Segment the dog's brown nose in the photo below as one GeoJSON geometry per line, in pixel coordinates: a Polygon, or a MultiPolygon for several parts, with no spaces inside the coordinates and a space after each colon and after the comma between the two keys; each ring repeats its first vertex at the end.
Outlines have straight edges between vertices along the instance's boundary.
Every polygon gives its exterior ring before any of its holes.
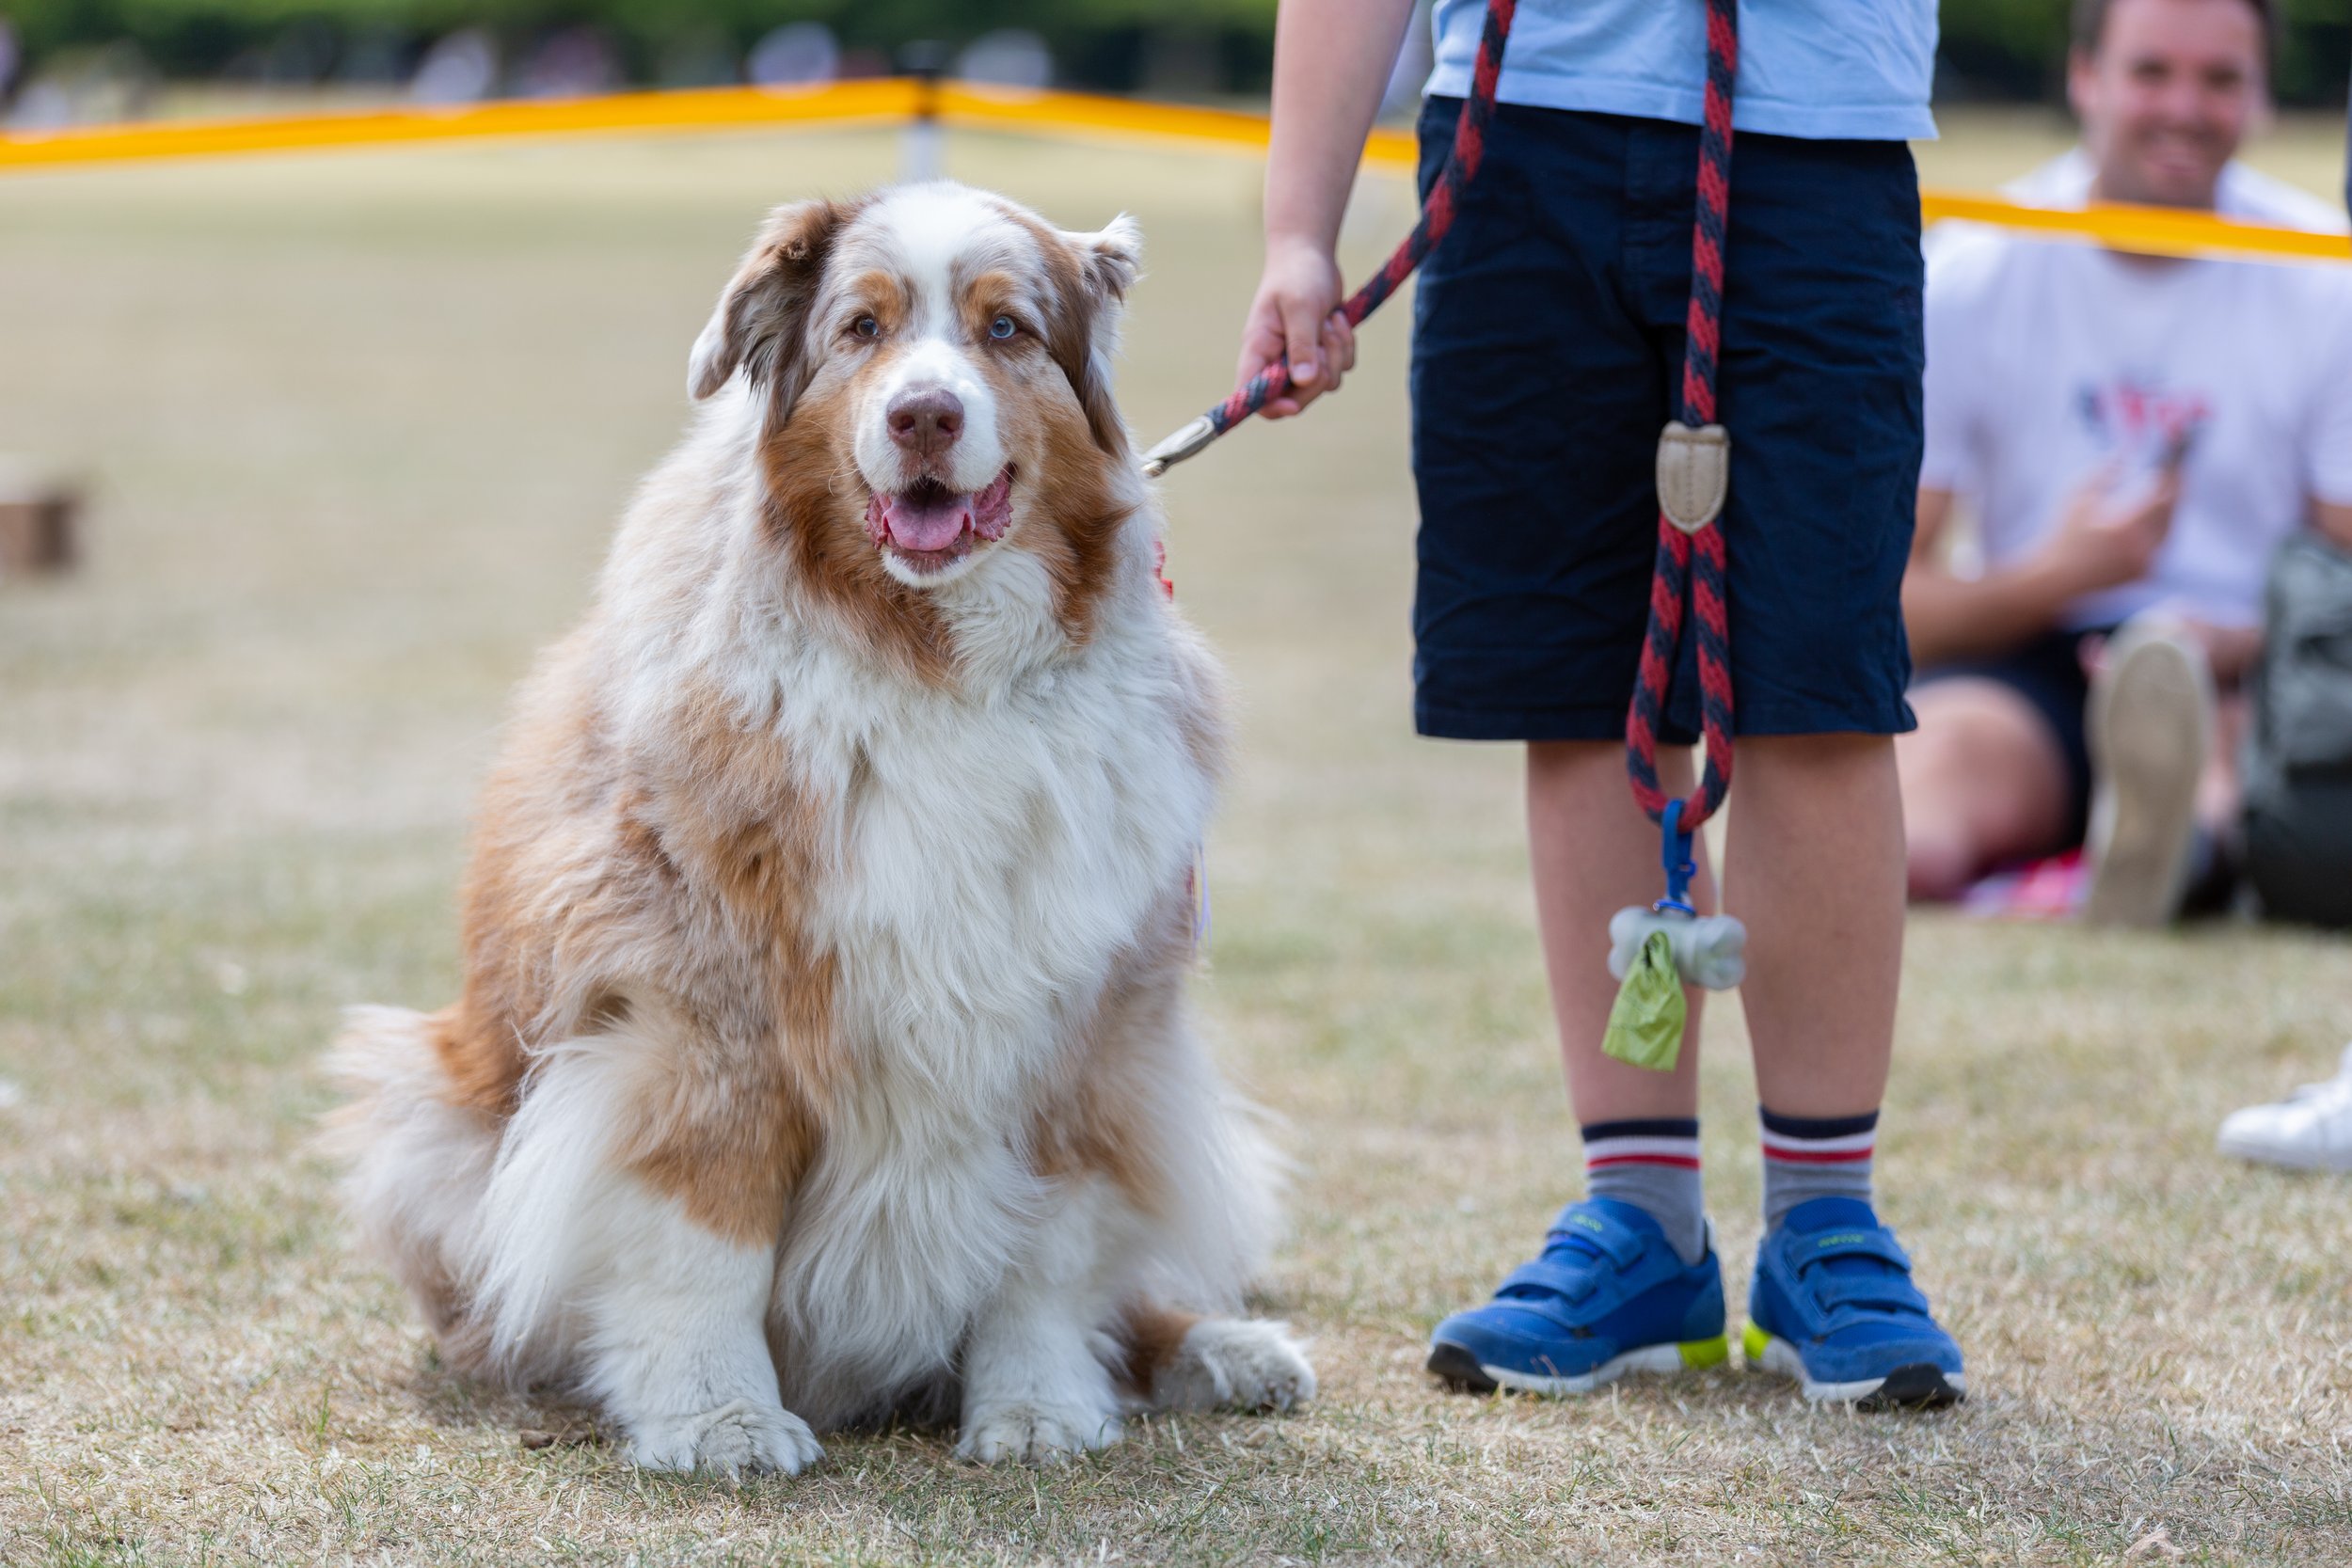
{"type": "Polygon", "coordinates": [[[964,407],[953,393],[940,387],[907,392],[894,399],[887,408],[887,425],[895,444],[926,457],[934,457],[950,448],[959,438],[964,420],[964,407]]]}

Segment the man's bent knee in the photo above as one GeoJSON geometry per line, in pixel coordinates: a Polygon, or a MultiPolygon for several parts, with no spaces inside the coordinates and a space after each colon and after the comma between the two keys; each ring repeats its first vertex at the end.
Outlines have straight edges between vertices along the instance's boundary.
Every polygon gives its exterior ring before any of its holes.
{"type": "Polygon", "coordinates": [[[1999,862],[2057,849],[2069,821],[2069,782],[2061,746],[2044,720],[2023,697],[1995,682],[1957,680],[1931,685],[1914,695],[1920,728],[1897,742],[1897,756],[1906,820],[1912,895],[1934,900],[1954,897],[1973,879],[1999,862]]]}

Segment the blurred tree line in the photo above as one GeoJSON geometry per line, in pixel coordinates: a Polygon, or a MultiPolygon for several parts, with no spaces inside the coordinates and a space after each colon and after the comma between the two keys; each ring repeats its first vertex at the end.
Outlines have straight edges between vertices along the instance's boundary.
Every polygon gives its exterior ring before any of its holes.
{"type": "Polygon", "coordinates": [[[657,83],[674,74],[667,63],[724,49],[739,61],[754,41],[785,23],[815,22],[831,28],[851,71],[890,70],[909,42],[931,40],[953,46],[1007,27],[1034,30],[1051,48],[1058,77],[1073,85],[1118,90],[1146,85],[1153,59],[1173,59],[1185,84],[1206,90],[1262,89],[1269,75],[1274,0],[0,0],[0,19],[12,24],[28,66],[58,56],[134,44],[155,71],[176,79],[234,73],[274,52],[300,62],[333,53],[337,60],[317,75],[384,75],[411,65],[433,40],[462,28],[484,28],[513,55],[555,32],[588,26],[612,47],[631,80],[657,83]],[[348,55],[365,55],[365,70],[353,71],[348,55]]]}
{"type": "MultiPolygon", "coordinates": [[[[2064,60],[2071,29],[2072,0],[1942,0],[1938,96],[2062,103],[2064,60]]],[[[2352,0],[2272,0],[2279,34],[2272,90],[2280,103],[2299,106],[2344,106],[2352,71],[2352,0]]]]}
{"type": "MultiPolygon", "coordinates": [[[[1060,81],[1111,91],[1171,86],[1207,91],[1259,91],[1268,79],[1275,0],[0,0],[27,65],[128,42],[165,77],[213,76],[273,57],[318,76],[398,76],[433,39],[465,26],[484,28],[514,51],[562,28],[594,27],[634,81],[676,80],[679,57],[733,57],[779,24],[807,20],[831,26],[854,68],[884,69],[909,40],[934,40],[953,45],[999,28],[1032,28],[1050,46],[1060,81]]],[[[1944,0],[1940,92],[1947,97],[2058,102],[2069,0],[1944,0]]],[[[2282,103],[2341,105],[2352,68],[2352,8],[2345,0],[2283,0],[2276,88],[2282,103]]]]}

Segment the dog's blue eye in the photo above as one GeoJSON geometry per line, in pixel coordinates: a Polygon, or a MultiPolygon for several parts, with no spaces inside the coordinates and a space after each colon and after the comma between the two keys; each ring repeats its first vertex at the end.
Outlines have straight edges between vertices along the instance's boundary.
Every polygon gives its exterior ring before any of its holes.
{"type": "Polygon", "coordinates": [[[880,335],[881,325],[877,318],[870,315],[865,315],[856,319],[852,325],[852,330],[860,337],[870,339],[876,338],[880,335]]]}
{"type": "Polygon", "coordinates": [[[1017,330],[1017,324],[1009,315],[999,315],[993,319],[990,326],[990,336],[993,339],[999,341],[1009,340],[1014,336],[1017,330]]]}

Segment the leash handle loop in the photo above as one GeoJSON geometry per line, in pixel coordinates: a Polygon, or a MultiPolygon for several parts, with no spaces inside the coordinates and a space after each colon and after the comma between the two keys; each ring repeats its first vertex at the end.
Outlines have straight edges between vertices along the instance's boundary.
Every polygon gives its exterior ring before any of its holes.
{"type": "MultiPolygon", "coordinates": [[[[1693,832],[1720,808],[1731,783],[1735,705],[1728,659],[1727,553],[1722,516],[1710,515],[1702,527],[1686,531],[1661,504],[1649,615],[1627,724],[1628,768],[1633,795],[1647,816],[1662,823],[1673,806],[1682,832],[1693,832]],[[1658,784],[1655,752],[1688,599],[1694,625],[1706,758],[1700,785],[1687,800],[1672,801],[1658,784]]],[[[1733,130],[1732,106],[1739,55],[1736,0],[1707,0],[1707,79],[1699,145],[1691,292],[1686,313],[1686,348],[1680,394],[1682,425],[1698,432],[1715,424],[1733,130]]]]}

